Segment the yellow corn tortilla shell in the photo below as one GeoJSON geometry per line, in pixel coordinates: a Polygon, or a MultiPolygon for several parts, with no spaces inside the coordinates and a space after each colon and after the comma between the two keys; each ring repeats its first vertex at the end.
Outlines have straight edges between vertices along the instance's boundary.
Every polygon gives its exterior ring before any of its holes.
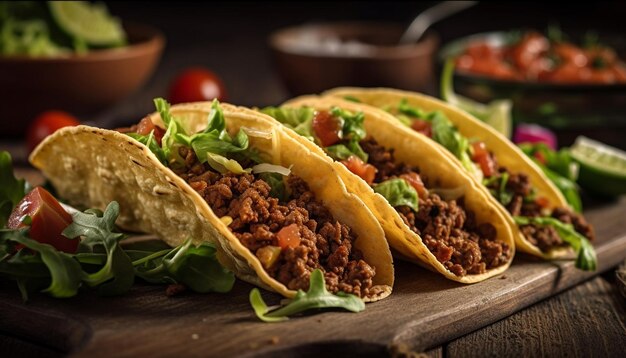
{"type": "MultiPolygon", "coordinates": [[[[487,148],[496,155],[498,163],[516,172],[522,172],[528,175],[531,185],[537,190],[537,194],[548,199],[550,208],[569,206],[563,195],[545,175],[541,169],[516,146],[504,136],[486,124],[469,114],[433,97],[417,93],[385,88],[346,88],[328,90],[324,95],[338,97],[352,96],[365,104],[379,108],[387,106],[397,106],[401,99],[406,99],[408,104],[429,111],[439,110],[457,127],[462,135],[468,138],[477,138],[484,142],[487,148]]],[[[513,229],[517,248],[524,252],[547,259],[573,257],[573,250],[569,247],[562,247],[543,252],[536,246],[530,243],[524,236],[505,207],[498,202],[498,207],[505,214],[513,229]]]]}
{"type": "MultiPolygon", "coordinates": [[[[117,224],[126,229],[157,234],[170,245],[177,246],[190,237],[196,243],[208,241],[216,244],[220,261],[241,279],[291,298],[297,293],[268,275],[255,255],[246,248],[211,209],[205,200],[182,179],[161,163],[147,147],[128,136],[115,131],[85,126],[63,128],[49,137],[32,152],[30,160],[52,183],[61,197],[78,206],[104,209],[110,201],[118,201],[122,210],[117,224]]],[[[243,127],[249,134],[250,146],[256,148],[274,164],[291,167],[292,172],[305,180],[318,199],[328,208],[335,218],[348,225],[359,236],[354,245],[363,252],[364,260],[375,267],[374,285],[382,290],[376,297],[363,298],[367,301],[380,300],[391,293],[394,280],[394,273],[391,253],[381,228],[365,204],[355,195],[348,192],[330,164],[292,138],[270,118],[251,110],[222,103],[228,132],[234,133],[243,127]]],[[[171,112],[185,128],[197,130],[205,127],[211,107],[210,101],[172,106],[171,112]]],[[[158,114],[149,116],[156,125],[164,126],[158,114]]]]}
{"type": "MultiPolygon", "coordinates": [[[[351,191],[357,193],[366,204],[372,209],[383,227],[391,247],[404,258],[440,273],[449,279],[463,283],[475,283],[501,273],[508,268],[512,260],[515,248],[511,228],[504,215],[498,210],[496,203],[487,190],[473,180],[465,173],[456,159],[448,155],[426,138],[405,127],[386,118],[389,114],[359,104],[332,97],[324,98],[313,96],[304,96],[286,102],[283,106],[296,108],[306,106],[319,110],[329,110],[334,106],[354,112],[363,111],[365,115],[364,126],[368,135],[372,137],[380,144],[388,148],[393,148],[397,161],[417,166],[428,179],[431,187],[442,188],[462,188],[465,200],[465,208],[475,213],[477,223],[491,223],[497,230],[497,240],[507,243],[512,251],[511,260],[505,264],[477,275],[470,274],[460,277],[449,271],[430,251],[419,236],[407,226],[397,212],[384,197],[377,193],[363,180],[351,172],[342,164],[327,156],[328,160],[332,161],[335,169],[351,191]]],[[[298,138],[313,152],[321,156],[326,153],[314,143],[300,136],[296,132],[289,130],[291,135],[298,138]]]]}

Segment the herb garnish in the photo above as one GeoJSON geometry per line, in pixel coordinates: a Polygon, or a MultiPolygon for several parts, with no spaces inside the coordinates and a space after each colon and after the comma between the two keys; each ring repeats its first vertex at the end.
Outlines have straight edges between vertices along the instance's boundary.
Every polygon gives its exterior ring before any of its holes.
{"type": "Polygon", "coordinates": [[[299,289],[294,299],[290,301],[287,305],[273,310],[266,305],[261,296],[259,289],[255,288],[251,290],[249,300],[258,318],[266,322],[277,322],[287,320],[289,316],[312,309],[333,308],[342,308],[354,312],[359,312],[365,310],[365,304],[360,298],[354,295],[339,292],[335,295],[328,292],[326,288],[323,273],[318,268],[311,273],[309,289],[306,293],[299,289]]]}

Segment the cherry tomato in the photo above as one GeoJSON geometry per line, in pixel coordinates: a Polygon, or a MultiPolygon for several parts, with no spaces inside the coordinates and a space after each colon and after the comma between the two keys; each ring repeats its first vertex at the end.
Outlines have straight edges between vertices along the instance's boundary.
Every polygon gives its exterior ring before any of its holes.
{"type": "Polygon", "coordinates": [[[79,239],[70,239],[63,236],[62,233],[65,228],[72,223],[72,218],[70,214],[66,212],[56,199],[47,191],[41,187],[36,187],[23,198],[17,205],[11,214],[8,220],[7,227],[13,229],[28,226],[23,222],[26,216],[31,217],[29,236],[33,239],[39,242],[49,244],[59,250],[68,253],[75,253],[79,243],[79,239]]]}
{"type": "Polygon", "coordinates": [[[27,131],[26,138],[28,148],[30,152],[46,137],[62,127],[73,126],[79,125],[81,123],[75,117],[63,111],[52,110],[41,113],[30,125],[27,131]]]}
{"type": "Polygon", "coordinates": [[[418,119],[414,119],[411,124],[411,128],[416,131],[425,135],[425,136],[432,137],[432,126],[430,122],[426,120],[418,119]]]}
{"type": "Polygon", "coordinates": [[[423,198],[427,197],[428,193],[428,191],[425,187],[423,182],[418,174],[414,172],[409,173],[400,175],[400,178],[404,179],[406,181],[415,189],[419,196],[419,197],[423,198]]]}
{"type": "Polygon", "coordinates": [[[547,38],[538,33],[531,32],[526,34],[520,42],[512,49],[511,54],[512,55],[514,64],[521,70],[526,70],[536,58],[549,49],[549,42],[547,38]]]}
{"type": "Polygon", "coordinates": [[[332,145],[336,143],[340,140],[340,136],[339,136],[341,129],[339,120],[333,116],[327,111],[319,111],[316,112],[312,122],[312,129],[314,130],[315,134],[320,141],[322,146],[325,147],[332,145]]]}
{"type": "Polygon", "coordinates": [[[293,248],[297,247],[300,243],[301,239],[299,229],[297,224],[292,224],[282,228],[276,235],[277,237],[278,245],[283,249],[289,248],[289,247],[293,248]]]}
{"type": "Polygon", "coordinates": [[[563,43],[553,45],[553,49],[557,56],[564,62],[571,63],[579,67],[585,67],[588,63],[588,58],[583,50],[578,47],[571,44],[563,43]]]}
{"type": "Polygon", "coordinates": [[[206,101],[212,100],[216,98],[220,101],[225,101],[227,98],[226,90],[220,78],[212,72],[203,68],[191,68],[184,71],[178,75],[171,84],[169,88],[169,101],[174,104],[179,103],[206,101]]]}
{"type": "Polygon", "coordinates": [[[351,172],[359,176],[369,184],[373,184],[377,170],[373,165],[364,163],[359,157],[352,155],[347,160],[342,162],[351,172]]]}

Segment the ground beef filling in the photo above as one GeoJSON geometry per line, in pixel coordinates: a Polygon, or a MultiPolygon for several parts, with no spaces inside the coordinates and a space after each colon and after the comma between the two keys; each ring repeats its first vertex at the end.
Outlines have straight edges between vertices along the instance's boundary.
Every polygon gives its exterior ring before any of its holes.
{"type": "Polygon", "coordinates": [[[265,268],[269,274],[292,290],[302,289],[306,291],[309,286],[309,279],[312,271],[319,268],[323,271],[328,290],[334,293],[340,291],[366,297],[378,294],[373,286],[375,268],[364,261],[361,252],[352,246],[357,238],[355,233],[347,226],[334,219],[330,212],[318,201],[303,180],[293,174],[286,179],[291,199],[286,203],[270,196],[270,186],[264,181],[251,174],[218,174],[207,165],[199,163],[193,151],[183,147],[179,149],[179,153],[185,160],[185,167],[174,171],[204,198],[218,217],[230,216],[233,222],[228,226],[236,237],[253,253],[258,257],[269,248],[279,248],[277,233],[284,228],[295,224],[301,240],[297,246],[284,248],[271,266],[265,268]]]}
{"type": "MultiPolygon", "coordinates": [[[[496,240],[497,233],[495,227],[489,223],[476,224],[473,213],[465,210],[462,201],[451,200],[447,201],[443,200],[436,194],[429,193],[419,199],[419,209],[417,213],[407,206],[401,206],[396,209],[406,224],[421,237],[424,243],[437,259],[449,270],[457,276],[463,276],[467,274],[480,274],[508,262],[511,258],[511,249],[508,244],[496,240]]],[[[368,163],[376,167],[377,171],[374,184],[406,174],[414,173],[419,174],[418,168],[401,163],[395,163],[393,149],[387,149],[380,145],[374,139],[368,139],[360,142],[361,147],[369,154],[368,163]]],[[[421,179],[427,185],[427,179],[422,175],[421,179]]]]}
{"type": "MultiPolygon", "coordinates": [[[[506,206],[506,208],[512,216],[536,217],[549,215],[565,223],[572,224],[575,230],[592,241],[595,237],[592,226],[585,220],[583,216],[570,210],[571,209],[560,207],[554,208],[551,213],[547,209],[540,205],[540,201],[533,199],[532,187],[527,175],[522,173],[514,174],[510,172],[504,167],[499,167],[497,176],[499,177],[507,172],[509,177],[505,186],[505,190],[512,194],[512,199],[506,206]]],[[[521,232],[530,243],[538,247],[542,251],[546,252],[553,248],[567,246],[567,243],[562,240],[555,229],[551,226],[544,226],[532,224],[520,226],[521,232]]],[[[487,187],[495,191],[499,190],[500,180],[494,180],[487,187]]]]}

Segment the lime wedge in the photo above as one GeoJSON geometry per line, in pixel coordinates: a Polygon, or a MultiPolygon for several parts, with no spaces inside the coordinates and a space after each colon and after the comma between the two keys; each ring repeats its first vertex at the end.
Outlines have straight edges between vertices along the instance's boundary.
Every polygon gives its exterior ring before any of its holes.
{"type": "Polygon", "coordinates": [[[611,196],[615,196],[626,194],[626,152],[580,135],[570,150],[571,155],[580,165],[580,169],[578,181],[580,184],[591,191],[611,196]]]}
{"type": "Polygon", "coordinates": [[[111,16],[104,4],[96,3],[91,3],[87,1],[49,1],[48,3],[52,16],[59,27],[70,35],[83,41],[88,45],[97,46],[113,46],[125,44],[126,37],[125,33],[118,19],[111,16]]]}

